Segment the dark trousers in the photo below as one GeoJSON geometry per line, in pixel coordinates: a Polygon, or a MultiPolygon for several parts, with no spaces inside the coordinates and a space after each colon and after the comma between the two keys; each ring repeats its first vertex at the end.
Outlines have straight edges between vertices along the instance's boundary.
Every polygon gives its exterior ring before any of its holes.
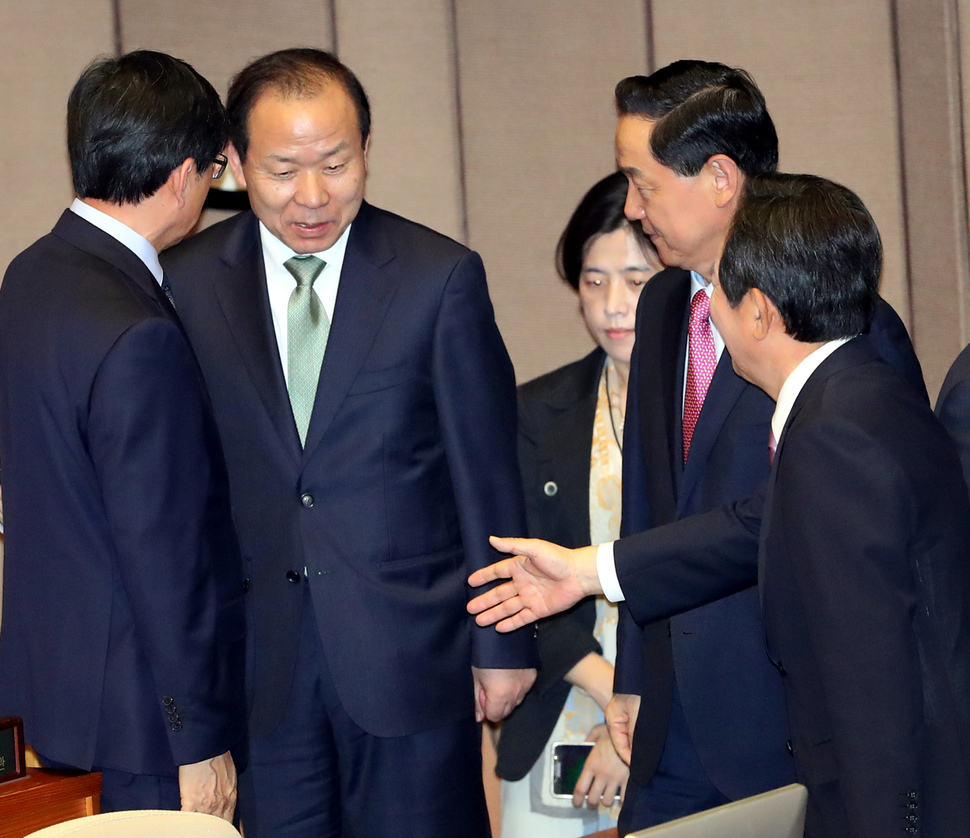
{"type": "Polygon", "coordinates": [[[640,786],[630,777],[623,806],[618,821],[619,835],[623,835],[730,802],[711,782],[701,763],[690,735],[675,682],[672,703],[663,753],[653,777],[645,786],[640,786]]]}
{"type": "Polygon", "coordinates": [[[309,596],[305,597],[299,650],[289,702],[279,727],[267,737],[251,739],[248,768],[240,777],[239,796],[240,817],[247,838],[451,838],[457,834],[471,838],[486,838],[490,833],[482,782],[481,731],[472,717],[407,736],[386,738],[370,735],[353,722],[339,700],[319,637],[309,596]]]}

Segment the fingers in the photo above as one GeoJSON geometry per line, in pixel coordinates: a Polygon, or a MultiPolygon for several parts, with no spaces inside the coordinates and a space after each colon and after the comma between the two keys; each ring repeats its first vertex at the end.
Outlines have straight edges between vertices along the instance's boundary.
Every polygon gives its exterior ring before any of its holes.
{"type": "Polygon", "coordinates": [[[577,808],[585,804],[589,808],[595,810],[601,806],[611,808],[624,795],[628,771],[618,760],[608,739],[603,739],[595,744],[588,757],[574,791],[572,803],[577,808]]]}
{"type": "MultiPolygon", "coordinates": [[[[513,582],[507,582],[496,586],[470,600],[466,607],[469,613],[478,614],[494,607],[516,596],[516,590],[513,582]]],[[[470,585],[476,574],[469,578],[470,585]]],[[[491,623],[478,623],[482,625],[486,625],[491,623]]]]}
{"type": "MultiPolygon", "coordinates": [[[[480,569],[471,574],[468,580],[469,584],[473,587],[478,587],[489,582],[499,579],[511,577],[511,569],[512,559],[505,559],[480,569]]],[[[493,537],[489,539],[491,541],[496,537],[493,537]]]]}
{"type": "Polygon", "coordinates": [[[496,723],[508,716],[521,702],[534,681],[536,674],[536,669],[490,669],[473,667],[473,677],[476,683],[480,685],[479,702],[484,718],[496,723]]]}
{"type": "Polygon", "coordinates": [[[517,555],[529,555],[525,548],[534,539],[526,539],[509,537],[489,536],[489,543],[499,552],[517,555]]]}

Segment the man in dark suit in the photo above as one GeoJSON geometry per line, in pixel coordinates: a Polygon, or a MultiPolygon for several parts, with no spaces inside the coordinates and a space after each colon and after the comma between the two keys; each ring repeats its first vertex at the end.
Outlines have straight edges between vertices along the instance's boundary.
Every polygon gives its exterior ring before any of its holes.
{"type": "MultiPolygon", "coordinates": [[[[773,403],[762,391],[736,375],[719,333],[707,314],[714,264],[730,226],[746,177],[775,170],[778,157],[777,136],[760,90],[745,72],[707,61],[679,61],[648,76],[624,79],[615,89],[619,116],[616,139],[618,165],[631,181],[625,213],[641,224],[670,268],[650,280],[640,299],[624,440],[623,535],[640,532],[751,495],[768,475],[765,441],[773,403]]],[[[793,775],[781,681],[764,653],[763,627],[755,588],[670,619],[641,628],[622,606],[614,700],[608,713],[615,738],[631,760],[631,777],[620,822],[621,833],[649,826],[788,783],[793,775]]],[[[920,367],[901,321],[882,300],[872,329],[881,351],[925,393],[920,367]]]]}
{"type": "Polygon", "coordinates": [[[845,187],[806,175],[774,175],[750,179],[721,259],[711,308],[739,374],[778,401],[770,424],[777,443],[763,505],[736,504],[615,542],[615,563],[591,548],[570,552],[542,542],[496,541],[496,546],[525,555],[473,577],[473,583],[511,575],[513,583],[484,595],[472,610],[497,605],[483,623],[516,613],[503,630],[562,609],[588,593],[618,589],[640,625],[729,594],[758,579],[768,652],[784,683],[797,777],[810,789],[806,836],[963,835],[970,829],[970,635],[966,605],[970,595],[970,503],[953,445],[920,394],[879,358],[865,332],[876,303],[882,253],[877,230],[861,201],[845,187]]]}
{"type": "Polygon", "coordinates": [[[182,238],[195,225],[227,135],[225,112],[214,89],[187,64],[164,54],[142,51],[95,63],[82,74],[68,100],[68,144],[77,199],[49,233],[11,262],[0,291],[0,454],[3,464],[6,552],[0,672],[0,715],[22,715],[29,743],[50,763],[101,771],[103,810],[180,807],[232,817],[235,800],[235,768],[229,750],[245,742],[243,677],[245,632],[241,564],[228,504],[228,480],[202,377],[184,334],[164,294],[157,252],[182,238]]]}
{"type": "Polygon", "coordinates": [[[247,835],[453,835],[457,817],[468,835],[488,834],[482,781],[478,718],[500,719],[518,703],[535,676],[533,631],[502,639],[475,626],[465,613],[467,572],[494,560],[487,536],[501,527],[525,532],[517,462],[513,371],[495,324],[479,256],[441,235],[363,202],[371,116],[366,96],[354,74],[326,52],[294,48],[257,59],[233,80],[228,99],[231,128],[230,161],[238,181],[247,187],[253,210],[205,231],[173,251],[166,263],[176,302],[209,385],[226,455],[247,577],[251,625],[251,760],[241,783],[240,805],[247,835]]]}

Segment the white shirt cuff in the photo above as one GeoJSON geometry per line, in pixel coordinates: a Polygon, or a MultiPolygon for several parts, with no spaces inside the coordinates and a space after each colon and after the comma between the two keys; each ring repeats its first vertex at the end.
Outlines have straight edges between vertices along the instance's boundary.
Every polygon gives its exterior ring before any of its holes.
{"type": "Polygon", "coordinates": [[[613,547],[614,542],[606,542],[597,547],[597,575],[605,596],[610,602],[622,602],[625,598],[619,583],[615,566],[613,547]]]}

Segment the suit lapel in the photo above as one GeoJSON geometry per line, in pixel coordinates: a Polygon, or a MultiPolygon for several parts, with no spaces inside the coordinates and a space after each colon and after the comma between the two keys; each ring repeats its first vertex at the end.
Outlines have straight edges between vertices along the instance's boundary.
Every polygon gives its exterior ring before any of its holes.
{"type": "Polygon", "coordinates": [[[549,423],[550,431],[541,441],[541,459],[551,464],[557,474],[557,481],[563,486],[586,487],[587,491],[570,491],[561,493],[566,510],[572,544],[580,545],[588,543],[590,530],[590,510],[588,489],[590,477],[590,455],[592,444],[594,419],[605,355],[601,349],[595,349],[586,359],[575,375],[564,381],[550,397],[548,402],[550,411],[559,414],[562,420],[549,423]]]}
{"type": "Polygon", "coordinates": [[[692,439],[689,457],[684,467],[678,499],[678,509],[682,513],[686,502],[705,470],[706,464],[721,429],[747,385],[734,371],[729,353],[725,348],[720,358],[704,401],[692,439]]]}
{"type": "Polygon", "coordinates": [[[316,398],[305,445],[305,457],[310,456],[327,430],[349,390],[381,325],[391,300],[401,280],[393,248],[383,233],[377,213],[364,202],[352,226],[340,278],[330,333],[318,383],[316,398]]]}
{"type": "Polygon", "coordinates": [[[762,535],[759,553],[759,567],[760,593],[763,611],[765,595],[765,536],[770,530],[775,485],[779,471],[783,466],[784,449],[789,436],[789,432],[797,423],[800,414],[831,377],[853,366],[879,360],[879,356],[873,347],[868,337],[864,335],[852,340],[832,353],[811,375],[796,398],[778,443],[766,486],[761,528],[762,535]]]}
{"type": "Polygon", "coordinates": [[[662,379],[663,412],[667,439],[666,451],[669,457],[671,504],[676,509],[677,499],[681,495],[680,486],[683,467],[683,442],[682,429],[683,407],[683,385],[685,369],[687,332],[691,286],[689,272],[683,271],[683,279],[676,291],[669,299],[662,327],[661,363],[660,368],[662,379]]]}
{"type": "Polygon", "coordinates": [[[300,443],[283,374],[267,291],[258,224],[254,215],[248,213],[246,218],[237,225],[226,242],[220,258],[229,268],[215,284],[215,293],[251,380],[285,448],[298,457],[300,443]]]}
{"type": "Polygon", "coordinates": [[[690,273],[677,269],[669,269],[651,280],[664,289],[655,299],[645,293],[641,297],[642,305],[652,307],[639,313],[640,320],[636,347],[639,379],[636,384],[643,450],[650,493],[651,518],[656,524],[674,520],[682,462],[681,423],[684,344],[690,287],[690,273]]]}

